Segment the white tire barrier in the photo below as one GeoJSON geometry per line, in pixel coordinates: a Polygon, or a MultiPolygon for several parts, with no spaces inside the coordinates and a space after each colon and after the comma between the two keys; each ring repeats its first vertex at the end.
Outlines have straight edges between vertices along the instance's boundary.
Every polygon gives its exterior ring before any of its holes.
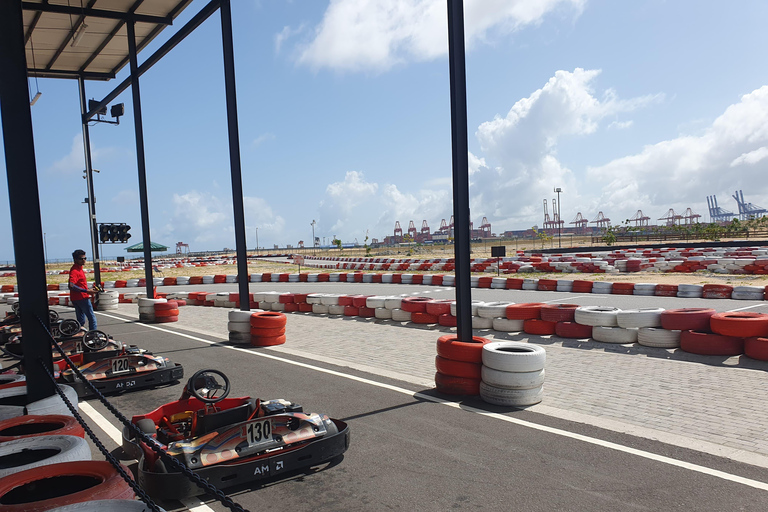
{"type": "Polygon", "coordinates": [[[0,444],[0,459],[5,461],[0,470],[0,478],[22,471],[50,464],[77,461],[91,461],[91,452],[87,441],[82,437],[67,435],[42,435],[38,436],[7,441],[0,444]]]}
{"type": "Polygon", "coordinates": [[[573,284],[574,283],[570,280],[557,280],[557,291],[562,292],[572,292],[573,284]]]}
{"type": "Polygon", "coordinates": [[[392,321],[403,322],[407,322],[411,320],[411,313],[400,309],[391,309],[392,317],[392,321]]]}
{"type": "Polygon", "coordinates": [[[159,299],[140,297],[138,300],[139,321],[144,322],[154,322],[156,319],[154,305],[158,303],[166,303],[167,299],[163,298],[159,299]]]}
{"type": "Polygon", "coordinates": [[[492,329],[493,325],[493,318],[485,318],[477,316],[472,316],[472,329],[492,329]]]}
{"type": "Polygon", "coordinates": [[[328,314],[329,310],[329,306],[324,304],[320,304],[316,303],[317,304],[312,304],[312,312],[315,314],[328,314]]]}
{"type": "Polygon", "coordinates": [[[189,285],[190,283],[190,277],[188,276],[177,276],[176,279],[176,284],[179,285],[189,285]]]}
{"type": "Polygon", "coordinates": [[[493,342],[485,344],[482,351],[482,361],[483,365],[496,370],[510,372],[531,372],[540,370],[545,367],[546,359],[546,353],[544,349],[537,345],[511,341],[509,342],[493,342]]]}
{"type": "Polygon", "coordinates": [[[522,289],[525,290],[537,290],[538,288],[538,279],[526,278],[523,280],[522,289]]]}
{"type": "Polygon", "coordinates": [[[366,298],[366,307],[371,308],[385,308],[386,296],[372,296],[366,298]]]}
{"type": "Polygon", "coordinates": [[[325,294],[325,295],[321,297],[321,304],[328,306],[334,305],[338,305],[339,303],[339,299],[340,295],[336,294],[325,294]]]}
{"type": "MultiPolygon", "coordinates": [[[[471,305],[471,312],[472,316],[478,316],[479,307],[486,304],[485,302],[478,300],[472,300],[471,305]]],[[[452,316],[456,316],[457,306],[455,302],[450,305],[451,309],[450,312],[452,316]]]]}
{"type": "Polygon", "coordinates": [[[313,305],[322,303],[322,297],[326,294],[316,293],[312,293],[307,295],[306,303],[310,304],[314,304],[313,305]]]}
{"type": "Polygon", "coordinates": [[[477,316],[484,318],[488,318],[492,319],[497,318],[506,318],[506,307],[515,303],[512,302],[505,302],[502,301],[498,302],[489,302],[477,306],[477,316]]]}
{"type": "Polygon", "coordinates": [[[506,287],[506,283],[507,279],[505,278],[504,278],[497,277],[492,279],[491,288],[494,289],[505,289],[506,287]]]}
{"type": "Polygon", "coordinates": [[[574,318],[576,322],[583,325],[598,326],[618,326],[617,315],[620,310],[614,307],[592,306],[583,306],[576,309],[574,314],[574,318]]]}
{"type": "Polygon", "coordinates": [[[444,275],[443,278],[442,284],[445,286],[455,286],[455,275],[444,275]]]}
{"type": "MultiPolygon", "coordinates": [[[[141,500],[99,500],[93,501],[66,505],[52,509],[47,509],[47,512],[139,512],[146,512],[148,509],[147,505],[141,500]]],[[[160,512],[165,512],[165,509],[159,508],[160,512]]]]}
{"type": "Polygon", "coordinates": [[[202,277],[202,284],[213,284],[214,282],[214,276],[212,275],[205,275],[203,276],[202,277]]]}
{"type": "Polygon", "coordinates": [[[504,332],[523,332],[524,320],[513,320],[505,318],[494,318],[492,326],[493,330],[504,332]]]}
{"type": "Polygon", "coordinates": [[[703,294],[703,285],[681,284],[678,287],[678,291],[677,296],[683,298],[701,298],[703,294]]]}
{"type": "Polygon", "coordinates": [[[487,384],[481,380],[480,385],[480,395],[482,399],[488,403],[501,406],[520,407],[537,404],[543,400],[543,385],[532,389],[508,389],[495,387],[487,384]]]}
{"type": "MultiPolygon", "coordinates": [[[[386,297],[384,303],[384,307],[391,310],[399,309],[401,308],[402,298],[400,297],[386,297]]],[[[408,319],[410,321],[410,315],[408,319]]]]}
{"type": "Polygon", "coordinates": [[[637,342],[641,345],[650,347],[661,348],[676,348],[680,346],[680,341],[681,331],[677,330],[669,330],[652,327],[645,327],[638,330],[637,342]]]}
{"type": "MultiPolygon", "coordinates": [[[[262,280],[262,273],[255,273],[250,275],[250,282],[261,282],[262,280]]],[[[177,279],[177,285],[178,283],[178,277],[177,279]]]]}
{"type": "Polygon", "coordinates": [[[592,292],[590,293],[597,294],[611,294],[612,292],[613,283],[609,282],[595,281],[593,283],[592,292]]]}
{"type": "Polygon", "coordinates": [[[593,326],[592,338],[603,343],[620,344],[629,344],[637,342],[638,330],[636,329],[627,329],[619,327],[613,327],[596,325],[598,326],[593,326]]]}
{"type": "Polygon", "coordinates": [[[655,296],[656,284],[654,283],[636,283],[633,291],[633,295],[646,296],[655,296]]]}
{"type": "Polygon", "coordinates": [[[343,315],[344,313],[345,306],[343,306],[336,304],[331,304],[333,305],[328,305],[328,314],[333,315],[343,315]]]}
{"type": "Polygon", "coordinates": [[[482,381],[491,386],[499,388],[514,389],[530,389],[539,387],[544,383],[545,377],[545,371],[543,368],[537,371],[525,372],[512,372],[496,370],[486,366],[482,366],[481,371],[481,377],[482,381]]]}
{"type": "MultiPolygon", "coordinates": [[[[55,394],[24,406],[20,405],[0,405],[0,421],[24,415],[37,415],[58,414],[71,416],[72,414],[64,402],[56,392],[55,394]]],[[[0,398],[26,395],[27,391],[26,386],[20,386],[12,388],[0,389],[0,398]]],[[[76,410],[78,401],[77,392],[70,386],[60,384],[59,387],[76,410]]]]}
{"type": "Polygon", "coordinates": [[[375,318],[380,319],[392,319],[392,310],[382,307],[380,308],[375,308],[374,313],[375,318]]]}
{"type": "Polygon", "coordinates": [[[617,316],[617,323],[619,327],[626,328],[661,327],[661,314],[665,308],[642,308],[640,309],[631,309],[618,311],[617,316]]]}

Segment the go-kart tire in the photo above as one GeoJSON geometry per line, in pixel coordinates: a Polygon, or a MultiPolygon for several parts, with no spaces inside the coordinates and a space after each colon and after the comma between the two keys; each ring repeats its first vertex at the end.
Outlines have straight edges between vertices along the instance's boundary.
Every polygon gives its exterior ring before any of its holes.
{"type": "Polygon", "coordinates": [[[447,375],[475,379],[481,379],[481,364],[461,361],[456,361],[444,358],[440,356],[436,356],[435,361],[435,367],[438,372],[447,375]]]}
{"type": "Polygon", "coordinates": [[[481,380],[490,386],[507,389],[531,389],[539,387],[544,383],[545,375],[545,369],[531,372],[509,372],[496,370],[483,365],[481,371],[481,380]]]}
{"type": "Polygon", "coordinates": [[[481,382],[479,378],[474,379],[443,374],[436,371],[435,378],[435,386],[437,391],[444,394],[460,396],[473,395],[478,395],[481,382]]]}
{"type": "Polygon", "coordinates": [[[677,330],[668,330],[660,328],[650,327],[643,327],[638,330],[638,335],[637,340],[638,344],[645,346],[659,348],[676,348],[680,346],[681,331],[677,330]]]}
{"type": "Polygon", "coordinates": [[[0,377],[0,389],[20,386],[25,385],[26,379],[25,375],[15,374],[2,374],[0,377]]]}
{"type": "MultiPolygon", "coordinates": [[[[47,510],[46,512],[106,512],[145,512],[150,509],[143,501],[137,500],[101,500],[62,506],[47,510]]],[[[162,512],[166,510],[162,508],[158,508],[162,512]]]]}
{"type": "Polygon", "coordinates": [[[479,388],[479,393],[482,399],[488,403],[495,405],[504,406],[519,407],[533,405],[542,401],[543,397],[543,385],[530,389],[508,389],[491,386],[481,381],[479,388]]]}
{"type": "Polygon", "coordinates": [[[683,331],[690,330],[706,332],[711,332],[710,322],[711,316],[717,312],[713,309],[709,308],[682,308],[678,309],[667,310],[661,313],[661,327],[668,330],[678,330],[683,331]]]}
{"type": "Polygon", "coordinates": [[[750,337],[745,340],[744,345],[744,351],[745,355],[753,359],[768,361],[768,338],[764,337],[750,337]]]}
{"type": "Polygon", "coordinates": [[[286,338],[285,334],[280,336],[268,337],[261,336],[257,337],[251,336],[251,346],[265,347],[266,346],[274,346],[283,344],[286,342],[286,338]]]}
{"type": "Polygon", "coordinates": [[[483,347],[491,341],[481,337],[473,336],[470,342],[459,341],[456,335],[446,335],[438,338],[437,345],[437,355],[450,360],[476,363],[480,363],[482,360],[483,347]]]}
{"type": "Polygon", "coordinates": [[[557,322],[555,328],[555,333],[558,337],[573,339],[586,339],[592,337],[592,326],[584,325],[574,322],[557,322]]]}
{"type": "Polygon", "coordinates": [[[528,319],[524,321],[524,332],[528,334],[541,335],[550,335],[555,334],[556,322],[552,322],[539,319],[528,319]]]}
{"type": "Polygon", "coordinates": [[[520,304],[513,304],[506,307],[505,313],[507,319],[516,320],[539,319],[541,318],[541,308],[546,304],[542,303],[522,303],[520,304]]]}
{"type": "Polygon", "coordinates": [[[285,327],[286,323],[286,316],[282,313],[271,311],[266,311],[262,312],[256,312],[251,315],[250,323],[252,327],[261,328],[278,328],[285,327]]]}
{"type": "Polygon", "coordinates": [[[631,344],[637,342],[638,333],[637,329],[626,329],[621,327],[597,326],[593,326],[592,338],[597,341],[605,343],[616,344],[631,344]]]}
{"type": "Polygon", "coordinates": [[[531,344],[511,341],[509,342],[494,342],[485,344],[482,348],[481,353],[481,358],[483,365],[496,370],[511,372],[529,372],[538,371],[544,369],[546,360],[546,352],[541,346],[531,344]]]}
{"type": "MultiPolygon", "coordinates": [[[[44,466],[16,473],[0,480],[0,512],[42,512],[61,506],[107,499],[135,499],[135,493],[110,463],[105,461],[76,461],[44,466]],[[82,484],[75,487],[71,485],[72,480],[82,484]]],[[[130,470],[123,465],[124,471],[130,476],[130,470]]]]}
{"type": "Polygon", "coordinates": [[[583,325],[600,326],[607,326],[609,327],[618,325],[617,319],[617,315],[620,310],[614,307],[596,306],[581,306],[575,310],[574,318],[576,322],[583,325]]]}
{"type": "Polygon", "coordinates": [[[746,338],[747,337],[753,337],[768,336],[768,314],[747,312],[727,312],[723,313],[716,313],[710,319],[710,327],[713,332],[721,335],[746,338]]]}
{"type": "Polygon", "coordinates": [[[81,461],[91,461],[90,449],[87,441],[81,437],[65,435],[46,435],[12,440],[0,444],[0,459],[2,463],[0,469],[0,479],[19,472],[42,466],[66,462],[81,461]]]}
{"type": "Polygon", "coordinates": [[[726,336],[722,335],[705,332],[691,331],[682,331],[680,341],[680,347],[683,351],[695,354],[704,355],[727,356],[733,356],[743,354],[745,343],[743,338],[726,336]]]}
{"type": "Polygon", "coordinates": [[[661,315],[664,311],[664,308],[642,308],[640,309],[634,309],[622,310],[617,313],[617,322],[619,327],[626,328],[661,327],[661,315]]]}
{"type": "Polygon", "coordinates": [[[548,304],[541,307],[540,312],[540,318],[545,321],[552,322],[561,322],[565,321],[570,322],[574,320],[575,311],[579,306],[576,304],[548,304]]]}
{"type": "Polygon", "coordinates": [[[73,416],[63,415],[25,415],[1,421],[0,422],[0,443],[18,439],[40,436],[59,435],[66,435],[84,438],[84,429],[73,416]]]}
{"type": "Polygon", "coordinates": [[[250,333],[252,336],[263,337],[273,337],[285,335],[285,327],[279,328],[258,328],[250,327],[250,333]]]}

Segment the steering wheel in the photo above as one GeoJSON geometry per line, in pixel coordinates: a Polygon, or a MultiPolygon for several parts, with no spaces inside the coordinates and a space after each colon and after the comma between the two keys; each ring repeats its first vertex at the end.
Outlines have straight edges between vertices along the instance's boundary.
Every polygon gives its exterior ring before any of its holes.
{"type": "Polygon", "coordinates": [[[68,336],[72,336],[79,332],[81,327],[77,320],[69,319],[65,319],[60,323],[59,328],[59,332],[63,335],[68,336]]]}
{"type": "Polygon", "coordinates": [[[59,319],[59,315],[57,311],[55,310],[49,310],[49,321],[52,323],[57,322],[59,319]]]}
{"type": "Polygon", "coordinates": [[[224,373],[218,370],[210,369],[204,369],[195,373],[187,382],[185,391],[204,403],[209,404],[214,404],[226,398],[230,391],[230,384],[229,380],[224,373]],[[223,380],[223,384],[216,379],[217,376],[223,380]],[[216,396],[220,390],[222,394],[216,396]]]}
{"type": "Polygon", "coordinates": [[[14,314],[16,314],[18,317],[19,313],[20,303],[18,302],[16,302],[11,304],[11,308],[14,314]]]}
{"type": "Polygon", "coordinates": [[[100,350],[106,347],[109,342],[109,338],[107,334],[101,331],[97,330],[93,330],[85,333],[82,339],[83,346],[89,350],[94,351],[100,350]]]}

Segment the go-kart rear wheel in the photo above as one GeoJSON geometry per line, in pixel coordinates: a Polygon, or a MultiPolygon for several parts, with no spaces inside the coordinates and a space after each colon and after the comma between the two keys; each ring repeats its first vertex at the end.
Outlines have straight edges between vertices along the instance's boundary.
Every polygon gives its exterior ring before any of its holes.
{"type": "Polygon", "coordinates": [[[140,420],[136,423],[137,428],[146,434],[150,435],[154,435],[156,432],[156,426],[153,420],[147,418],[140,420]]]}

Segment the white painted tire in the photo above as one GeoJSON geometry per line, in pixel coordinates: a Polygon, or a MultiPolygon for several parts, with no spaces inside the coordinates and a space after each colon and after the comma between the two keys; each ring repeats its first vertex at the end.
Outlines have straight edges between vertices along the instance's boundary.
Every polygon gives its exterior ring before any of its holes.
{"type": "Polygon", "coordinates": [[[259,301],[272,302],[277,302],[279,301],[279,297],[282,293],[283,292],[273,291],[270,291],[266,292],[262,292],[261,297],[263,298],[259,301]]]}
{"type": "MultiPolygon", "coordinates": [[[[262,273],[255,273],[250,275],[250,282],[262,282],[262,273]]],[[[178,282],[178,276],[177,278],[177,284],[178,282]]]]}
{"type": "Polygon", "coordinates": [[[611,294],[612,292],[613,282],[594,281],[591,293],[596,294],[611,294]]]}
{"type": "Polygon", "coordinates": [[[229,341],[233,343],[239,344],[243,344],[245,343],[250,344],[251,336],[250,332],[246,333],[242,332],[229,332],[228,337],[229,341]]]}
{"type": "Polygon", "coordinates": [[[482,361],[483,365],[496,370],[510,372],[534,372],[544,369],[546,361],[546,352],[541,346],[525,343],[508,341],[510,342],[493,342],[485,344],[482,351],[482,361]]]}
{"type": "Polygon", "coordinates": [[[380,319],[392,319],[392,310],[382,307],[378,308],[375,308],[374,314],[375,318],[380,319]]]}
{"type": "Polygon", "coordinates": [[[42,435],[7,441],[0,444],[0,458],[6,461],[0,469],[0,478],[26,470],[57,463],[91,460],[91,452],[87,441],[83,438],[71,435],[42,435]],[[35,452],[41,452],[38,456],[42,458],[33,462],[20,462],[29,459],[18,457],[23,451],[27,457],[35,452]],[[46,451],[53,454],[46,457],[44,455],[46,451]]]}
{"type": "Polygon", "coordinates": [[[329,306],[324,304],[313,304],[312,307],[312,313],[315,314],[328,314],[329,310],[329,306]]]}
{"type": "MultiPolygon", "coordinates": [[[[0,405],[0,421],[3,420],[27,414],[32,415],[60,414],[71,416],[72,414],[58,394],[58,393],[24,406],[9,405],[3,406],[0,405]]],[[[0,389],[0,398],[26,395],[27,391],[26,386],[20,386],[12,388],[0,389]]],[[[59,388],[64,391],[65,395],[77,411],[78,396],[76,392],[71,386],[60,384],[59,388]]]]}
{"type": "Polygon", "coordinates": [[[532,389],[507,389],[491,386],[481,381],[480,386],[480,396],[485,402],[496,405],[518,407],[533,405],[542,401],[543,397],[543,385],[532,389]]]}
{"type": "Polygon", "coordinates": [[[490,319],[499,318],[506,318],[506,307],[515,303],[512,302],[498,301],[500,302],[491,302],[485,303],[477,307],[477,316],[490,319]]]}
{"type": "Polygon", "coordinates": [[[656,283],[636,283],[634,286],[633,295],[647,296],[651,296],[655,295],[656,283]]]}
{"type": "Polygon", "coordinates": [[[139,306],[138,309],[138,313],[140,314],[144,314],[154,316],[155,310],[153,306],[139,306]]]}
{"type": "Polygon", "coordinates": [[[159,303],[166,303],[168,299],[162,298],[158,298],[160,299],[141,297],[143,298],[139,298],[138,303],[139,307],[154,307],[154,304],[159,303]]]}
{"type": "MultiPolygon", "coordinates": [[[[476,300],[472,300],[471,305],[471,312],[472,316],[478,316],[479,307],[486,304],[484,301],[476,300]]],[[[457,308],[456,302],[451,302],[451,308],[450,312],[452,316],[456,316],[457,308]]],[[[501,315],[504,316],[506,315],[501,315]]]]}
{"type": "Polygon", "coordinates": [[[558,280],[557,283],[557,291],[562,292],[572,292],[573,285],[573,281],[569,280],[558,280]]]}
{"type": "Polygon", "coordinates": [[[391,310],[401,309],[402,297],[385,297],[384,307],[391,310]]]}
{"type": "Polygon", "coordinates": [[[741,286],[734,286],[733,291],[739,293],[739,292],[764,293],[764,288],[765,287],[740,285],[741,286]]]}
{"type": "Polygon", "coordinates": [[[274,302],[270,303],[270,310],[273,311],[277,311],[281,312],[285,311],[285,304],[283,303],[277,302],[274,302]]]}
{"type": "Polygon", "coordinates": [[[614,307],[594,306],[581,306],[574,311],[574,318],[576,322],[583,325],[598,326],[618,326],[617,315],[620,310],[614,307]]]}
{"type": "Polygon", "coordinates": [[[677,297],[682,298],[700,298],[704,295],[702,290],[696,291],[680,291],[680,289],[677,293],[677,297]]]}
{"type": "Polygon", "coordinates": [[[311,293],[313,294],[308,294],[307,297],[306,302],[310,304],[321,304],[322,302],[322,297],[325,295],[321,293],[311,293]]]}
{"type": "MultiPolygon", "coordinates": [[[[47,512],[145,512],[149,509],[143,501],[139,500],[99,500],[68,505],[47,510],[47,512]]],[[[165,509],[158,507],[161,512],[165,512],[165,509]]]]}
{"type": "Polygon", "coordinates": [[[203,276],[202,277],[202,284],[213,284],[214,282],[214,276],[212,275],[205,275],[203,276]]]}
{"type": "Polygon", "coordinates": [[[233,310],[228,311],[228,320],[231,322],[250,322],[251,315],[254,313],[254,310],[249,311],[233,310]]]}
{"type": "Polygon", "coordinates": [[[340,295],[336,294],[327,294],[322,297],[321,298],[321,304],[328,306],[334,305],[338,305],[339,303],[339,299],[340,295]]]}
{"type": "Polygon", "coordinates": [[[505,318],[494,318],[492,326],[493,330],[504,332],[523,332],[524,320],[513,320],[505,318]]]}
{"type": "Polygon", "coordinates": [[[367,298],[366,299],[366,307],[371,308],[385,308],[386,296],[372,296],[367,298]]]}
{"type": "Polygon", "coordinates": [[[176,284],[179,285],[189,285],[190,283],[190,277],[188,276],[177,276],[176,279],[176,284]]]}
{"type": "Polygon", "coordinates": [[[230,321],[227,325],[228,332],[233,332],[250,333],[251,326],[249,321],[247,322],[236,322],[230,321]]]}
{"type": "Polygon", "coordinates": [[[538,279],[533,279],[527,278],[523,280],[522,289],[525,290],[538,290],[538,279]]]}
{"type": "Polygon", "coordinates": [[[510,389],[531,389],[536,388],[544,384],[545,376],[545,369],[531,372],[509,372],[496,370],[482,365],[481,372],[481,377],[482,381],[491,386],[499,388],[510,389]]]}
{"type": "Polygon", "coordinates": [[[636,329],[627,329],[619,327],[597,326],[593,326],[592,338],[603,343],[618,344],[629,344],[637,342],[638,330],[636,329]]]}
{"type": "Polygon", "coordinates": [[[328,314],[333,315],[343,315],[344,313],[345,306],[343,306],[336,304],[331,304],[333,305],[328,305],[328,314]]]}
{"type": "Polygon", "coordinates": [[[493,318],[485,318],[477,316],[472,316],[472,329],[493,329],[493,318]]]}
{"type": "Polygon", "coordinates": [[[411,313],[400,309],[391,309],[392,315],[392,320],[399,322],[407,322],[411,320],[411,313]]]}
{"type": "Polygon", "coordinates": [[[703,285],[691,284],[681,284],[679,285],[678,286],[678,292],[701,292],[703,289],[703,285]]]}
{"type": "Polygon", "coordinates": [[[622,310],[617,313],[617,323],[619,327],[626,328],[661,327],[661,314],[665,308],[642,308],[637,309],[622,310]]]}
{"type": "Polygon", "coordinates": [[[734,290],[731,295],[731,298],[735,300],[764,300],[764,291],[757,292],[739,291],[734,290]]]}
{"type": "Polygon", "coordinates": [[[681,331],[677,330],[667,330],[659,328],[649,327],[639,328],[637,339],[637,342],[641,345],[650,347],[661,348],[676,348],[680,346],[680,341],[681,331]]]}

